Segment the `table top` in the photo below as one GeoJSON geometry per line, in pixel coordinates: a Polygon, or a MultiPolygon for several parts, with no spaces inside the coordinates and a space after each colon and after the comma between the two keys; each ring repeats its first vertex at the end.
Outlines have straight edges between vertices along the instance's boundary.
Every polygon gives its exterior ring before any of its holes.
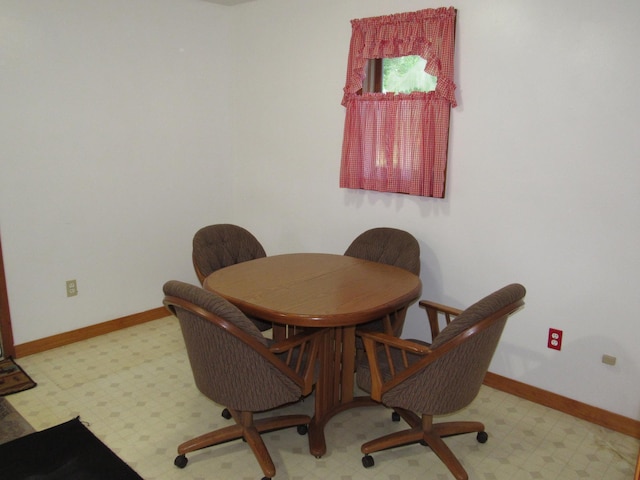
{"type": "Polygon", "coordinates": [[[418,298],[421,292],[421,282],[419,277],[401,268],[342,255],[315,253],[300,253],[270,256],[237,264],[215,271],[205,279],[204,288],[220,295],[238,307],[246,314],[279,323],[307,327],[323,327],[355,325],[376,319],[390,312],[407,305],[418,298]]]}

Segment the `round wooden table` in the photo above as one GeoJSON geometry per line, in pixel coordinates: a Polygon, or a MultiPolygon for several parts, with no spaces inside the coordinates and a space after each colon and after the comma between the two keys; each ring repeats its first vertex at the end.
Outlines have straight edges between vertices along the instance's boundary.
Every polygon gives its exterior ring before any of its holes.
{"type": "Polygon", "coordinates": [[[341,255],[306,253],[270,256],[237,264],[215,271],[205,279],[204,288],[220,295],[235,305],[246,314],[287,326],[310,328],[329,328],[330,332],[320,354],[320,374],[316,384],[314,416],[309,427],[310,452],[318,458],[327,452],[323,428],[332,416],[351,407],[369,405],[373,402],[366,397],[354,398],[355,336],[356,325],[377,319],[402,308],[417,300],[421,292],[420,277],[400,268],[341,255]]]}

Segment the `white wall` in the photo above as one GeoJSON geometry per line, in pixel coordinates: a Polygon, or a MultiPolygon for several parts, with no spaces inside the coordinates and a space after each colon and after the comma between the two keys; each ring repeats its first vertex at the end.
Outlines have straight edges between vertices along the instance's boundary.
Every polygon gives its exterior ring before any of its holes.
{"type": "MultiPolygon", "coordinates": [[[[456,62],[459,106],[452,111],[447,199],[440,200],[338,189],[338,178],[344,111],[340,104],[345,75],[351,19],[443,6],[434,0],[325,0],[321,1],[259,0],[235,10],[236,65],[234,106],[237,114],[234,130],[236,198],[238,221],[252,228],[270,254],[293,251],[321,251],[341,253],[358,233],[373,226],[396,226],[411,232],[421,241],[423,296],[463,307],[509,282],[520,282],[528,288],[527,307],[509,322],[491,371],[634,418],[640,418],[640,327],[635,317],[640,308],[637,277],[640,270],[639,238],[640,168],[638,160],[640,100],[635,88],[640,81],[639,46],[640,3],[631,0],[615,2],[615,8],[605,2],[509,0],[460,0],[453,5],[458,9],[456,62]],[[564,329],[564,345],[561,353],[545,348],[548,327],[564,329]],[[601,364],[601,355],[607,353],[619,359],[615,368],[601,364]]],[[[416,306],[411,310],[405,336],[427,336],[424,313],[416,306]]]]}
{"type": "Polygon", "coordinates": [[[0,100],[0,224],[15,343],[25,342],[161,306],[163,282],[171,278],[196,281],[190,261],[192,234],[198,226],[221,219],[230,220],[231,185],[230,100],[231,76],[227,73],[232,57],[226,46],[230,24],[230,9],[197,0],[60,0],[50,1],[0,0],[0,100]],[[77,279],[79,296],[66,298],[65,280],[77,279]]]}
{"type": "MultiPolygon", "coordinates": [[[[341,106],[351,19],[445,5],[431,0],[260,0],[228,8],[197,0],[58,0],[50,2],[0,0],[0,29],[3,40],[0,61],[0,225],[16,344],[160,306],[162,282],[172,277],[195,282],[190,262],[190,239],[196,228],[207,223],[232,221],[252,229],[270,254],[297,251],[343,252],[353,237],[370,226],[393,226],[410,230],[422,243],[423,296],[463,307],[510,281],[522,282],[528,289],[527,307],[509,322],[491,370],[632,418],[640,418],[640,364],[637,285],[640,192],[637,186],[640,100],[634,89],[640,77],[638,64],[640,5],[633,0],[606,2],[531,0],[458,0],[457,62],[458,106],[452,113],[447,199],[441,200],[338,189],[338,178],[344,111],[341,106]],[[561,353],[546,349],[547,328],[563,328],[566,342],[561,353]],[[80,296],[67,300],[63,282],[77,277],[80,296]],[[599,362],[603,352],[618,357],[614,368],[599,362]]],[[[423,312],[414,306],[410,313],[405,336],[427,336],[423,312]]]]}

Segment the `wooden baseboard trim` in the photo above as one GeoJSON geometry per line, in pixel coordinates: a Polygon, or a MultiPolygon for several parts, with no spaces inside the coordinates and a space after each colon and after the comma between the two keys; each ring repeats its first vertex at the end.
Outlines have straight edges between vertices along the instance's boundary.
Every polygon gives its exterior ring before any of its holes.
{"type": "MultiPolygon", "coordinates": [[[[493,388],[548,407],[632,437],[640,439],[640,421],[607,411],[506,377],[488,371],[484,380],[484,384],[493,388]]],[[[163,306],[153,309],[64,333],[29,342],[15,346],[15,357],[18,358],[45,351],[129,327],[166,317],[170,314],[163,306]]]]}
{"type": "Polygon", "coordinates": [[[118,330],[169,316],[169,312],[163,307],[159,307],[154,309],[130,315],[94,325],[36,340],[15,346],[15,357],[18,358],[45,351],[55,348],[91,338],[118,330]]]}
{"type": "Polygon", "coordinates": [[[595,407],[512,379],[489,372],[485,375],[484,384],[493,388],[548,407],[629,436],[640,439],[640,421],[636,420],[595,407]]]}

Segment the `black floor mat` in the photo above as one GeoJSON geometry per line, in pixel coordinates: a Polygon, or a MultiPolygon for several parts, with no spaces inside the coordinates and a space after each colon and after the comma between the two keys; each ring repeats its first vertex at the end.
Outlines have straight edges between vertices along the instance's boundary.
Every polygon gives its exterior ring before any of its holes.
{"type": "Polygon", "coordinates": [[[20,480],[143,480],[139,475],[104,444],[76,418],[60,425],[13,440],[0,446],[0,475],[3,479],[20,480]]]}

